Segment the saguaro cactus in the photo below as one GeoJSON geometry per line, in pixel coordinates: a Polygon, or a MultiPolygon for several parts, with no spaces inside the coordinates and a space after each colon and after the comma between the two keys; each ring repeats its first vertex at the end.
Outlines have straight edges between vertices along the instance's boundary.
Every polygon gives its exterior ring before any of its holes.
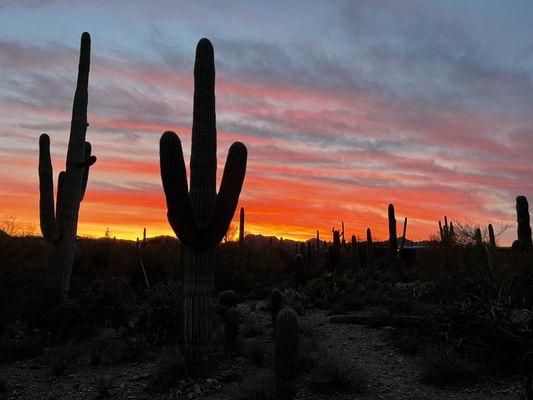
{"type": "Polygon", "coordinates": [[[239,245],[242,246],[244,245],[244,226],[245,220],[244,222],[245,216],[245,214],[244,207],[241,207],[240,210],[239,230],[239,245]]]}
{"type": "Polygon", "coordinates": [[[316,250],[317,252],[320,251],[320,237],[319,230],[317,230],[316,233],[316,250]]]}
{"type": "Polygon", "coordinates": [[[190,171],[190,192],[188,192],[186,172],[180,140],[174,132],[167,132],[162,135],[160,142],[160,165],[168,212],[167,214],[169,223],[184,246],[184,294],[185,298],[184,317],[185,342],[188,370],[191,375],[205,375],[208,363],[207,356],[208,341],[212,327],[212,298],[214,287],[214,270],[215,256],[214,247],[220,243],[230,224],[238,202],[246,170],[247,150],[244,144],[237,142],[230,147],[218,195],[216,191],[216,152],[215,77],[214,52],[209,39],[201,39],[197,45],[194,72],[194,101],[190,171]]]}
{"type": "Polygon", "coordinates": [[[372,238],[371,229],[367,227],[366,234],[366,266],[368,269],[371,265],[372,261],[372,238]]]}
{"type": "Polygon", "coordinates": [[[444,216],[444,227],[442,224],[440,220],[439,221],[439,230],[441,238],[441,242],[445,244],[450,244],[454,242],[454,231],[453,222],[448,223],[448,221],[447,216],[444,216]]]}
{"type": "Polygon", "coordinates": [[[474,236],[475,244],[478,247],[482,247],[483,245],[482,234],[480,228],[476,228],[474,236]]]}
{"type": "Polygon", "coordinates": [[[290,400],[294,399],[296,391],[295,380],[297,376],[298,364],[297,366],[298,346],[298,318],[296,313],[291,309],[285,309],[279,313],[276,321],[275,338],[275,350],[274,371],[276,375],[276,387],[279,400],[290,400]]]}
{"type": "Polygon", "coordinates": [[[389,233],[389,256],[391,260],[395,260],[397,257],[397,251],[398,245],[396,225],[395,212],[393,204],[389,204],[388,209],[389,233]]]}
{"type": "Polygon", "coordinates": [[[358,267],[358,253],[357,240],[355,235],[352,235],[351,237],[350,252],[350,256],[353,269],[358,267]]]}
{"type": "Polygon", "coordinates": [[[406,218],[405,216],[404,221],[402,235],[401,243],[400,246],[400,250],[402,250],[404,248],[406,239],[406,232],[408,220],[407,216],[406,218]]]}
{"type": "Polygon", "coordinates": [[[96,161],[96,157],[91,156],[91,144],[85,141],[88,124],[87,119],[88,86],[90,63],[91,40],[89,34],[85,32],[81,36],[80,54],[77,83],[73,104],[71,126],[66,159],[66,170],[59,173],[56,203],[54,208],[53,172],[50,153],[50,137],[46,134],[41,134],[39,141],[39,155],[40,225],[43,236],[47,241],[55,245],[57,253],[58,271],[58,294],[62,302],[68,297],[71,273],[75,254],[78,218],[80,203],[83,199],[86,189],[88,178],[89,168],[96,161]]]}
{"type": "Polygon", "coordinates": [[[488,227],[489,240],[489,244],[491,249],[495,249],[496,247],[496,243],[494,231],[492,224],[489,224],[488,227]]]}
{"type": "Polygon", "coordinates": [[[518,238],[513,244],[513,248],[525,251],[533,251],[532,234],[530,223],[530,217],[528,207],[528,202],[526,196],[518,196],[516,199],[516,204],[517,220],[518,224],[517,233],[518,238]]]}

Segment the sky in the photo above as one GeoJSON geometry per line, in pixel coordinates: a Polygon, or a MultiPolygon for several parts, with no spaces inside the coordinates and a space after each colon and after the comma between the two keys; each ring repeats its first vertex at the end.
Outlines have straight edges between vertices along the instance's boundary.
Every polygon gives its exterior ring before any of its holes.
{"type": "Polygon", "coordinates": [[[469,220],[482,225],[508,223],[512,226],[499,240],[508,245],[516,236],[515,196],[533,197],[533,1],[452,0],[270,1],[120,1],[0,0],[0,216],[16,215],[19,220],[38,225],[38,135],[49,133],[55,178],[64,167],[77,69],[80,34],[87,30],[92,35],[92,46],[87,137],[98,160],[90,172],[87,194],[81,206],[78,234],[100,237],[109,228],[112,236],[135,239],[146,226],[149,236],[170,234],[159,170],[159,137],[165,130],[176,130],[182,141],[187,167],[190,153],[194,51],[198,39],[208,36],[215,48],[219,182],[229,146],[238,139],[248,146],[248,169],[239,204],[246,209],[246,232],[296,239],[310,239],[318,229],[324,239],[344,220],[347,236],[363,237],[368,226],[379,240],[387,237],[387,204],[394,203],[400,232],[402,218],[409,217],[407,237],[419,241],[438,231],[438,219],[469,220]]]}

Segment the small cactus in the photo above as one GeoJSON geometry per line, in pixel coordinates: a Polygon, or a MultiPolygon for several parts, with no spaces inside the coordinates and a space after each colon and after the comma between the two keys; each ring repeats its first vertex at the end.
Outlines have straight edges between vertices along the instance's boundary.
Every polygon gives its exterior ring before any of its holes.
{"type": "Polygon", "coordinates": [[[240,316],[238,311],[236,307],[228,308],[224,315],[225,329],[225,338],[226,346],[230,349],[234,349],[237,342],[238,335],[239,331],[239,320],[240,316]]]}
{"type": "Polygon", "coordinates": [[[279,314],[276,322],[275,337],[275,351],[274,370],[276,377],[276,389],[279,400],[290,400],[295,398],[296,390],[295,380],[297,376],[298,336],[298,317],[294,310],[290,309],[284,309],[279,314]]]}
{"type": "Polygon", "coordinates": [[[224,313],[227,309],[237,307],[238,299],[237,293],[232,290],[226,290],[221,293],[219,297],[219,302],[218,302],[220,310],[224,313]]]}
{"type": "Polygon", "coordinates": [[[282,307],[283,300],[283,296],[280,290],[276,288],[272,290],[270,297],[271,312],[273,329],[274,328],[275,329],[276,318],[282,307]]]}
{"type": "Polygon", "coordinates": [[[297,253],[295,257],[294,264],[294,268],[295,272],[294,276],[295,284],[298,285],[304,282],[304,257],[301,253],[297,253]]]}

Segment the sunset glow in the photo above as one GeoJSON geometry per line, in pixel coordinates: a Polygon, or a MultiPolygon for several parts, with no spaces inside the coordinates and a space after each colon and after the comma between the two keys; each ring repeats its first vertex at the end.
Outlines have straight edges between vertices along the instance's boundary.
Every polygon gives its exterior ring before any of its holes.
{"type": "Polygon", "coordinates": [[[91,169],[87,193],[81,206],[78,234],[102,237],[107,228],[117,238],[136,239],[146,226],[149,236],[174,235],[168,223],[159,169],[159,138],[164,131],[173,130],[180,136],[188,168],[191,132],[194,49],[199,38],[209,36],[215,48],[219,183],[230,144],[237,139],[248,146],[248,168],[239,206],[246,208],[246,232],[295,239],[310,239],[318,229],[322,238],[330,240],[332,226],[346,225],[346,235],[363,238],[368,226],[378,240],[387,238],[387,205],[394,202],[399,232],[404,216],[409,217],[408,239],[421,240],[438,231],[437,221],[447,215],[450,220],[470,220],[483,225],[510,223],[512,228],[499,241],[508,245],[516,236],[515,196],[524,195],[533,200],[533,45],[533,4],[484,1],[431,3],[423,1],[297,2],[258,5],[251,2],[186,6],[174,1],[162,2],[158,7],[139,1],[117,2],[105,11],[89,3],[28,0],[0,2],[0,158],[0,216],[15,214],[20,220],[38,225],[38,138],[43,131],[50,135],[55,179],[64,166],[77,68],[80,33],[85,30],[93,35],[87,136],[99,161],[91,169]],[[296,19],[299,7],[307,7],[306,18],[296,19]],[[483,27],[497,24],[498,28],[488,33],[483,27]]]}

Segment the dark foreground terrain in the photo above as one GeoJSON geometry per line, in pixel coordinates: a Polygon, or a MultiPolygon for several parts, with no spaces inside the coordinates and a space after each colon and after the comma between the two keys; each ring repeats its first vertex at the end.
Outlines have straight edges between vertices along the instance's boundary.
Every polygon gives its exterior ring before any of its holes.
{"type": "Polygon", "coordinates": [[[75,265],[70,299],[63,305],[55,306],[47,283],[51,274],[51,249],[40,239],[3,237],[0,244],[2,254],[0,372],[0,399],[274,399],[275,376],[272,370],[274,349],[270,294],[273,288],[281,288],[284,306],[297,311],[299,323],[297,398],[322,399],[516,399],[525,392],[524,381],[533,373],[533,333],[531,255],[500,249],[479,248],[469,245],[430,242],[422,251],[400,253],[399,260],[391,260],[378,242],[368,252],[363,243],[353,252],[348,245],[340,245],[338,259],[326,258],[330,250],[250,236],[242,246],[231,242],[218,246],[217,293],[230,289],[237,293],[239,318],[237,341],[229,343],[223,312],[218,312],[210,350],[211,370],[204,379],[187,379],[183,357],[183,294],[179,242],[167,237],[148,239],[142,247],[127,241],[108,239],[80,241],[75,265]],[[145,266],[146,280],[140,262],[145,266]]]}

